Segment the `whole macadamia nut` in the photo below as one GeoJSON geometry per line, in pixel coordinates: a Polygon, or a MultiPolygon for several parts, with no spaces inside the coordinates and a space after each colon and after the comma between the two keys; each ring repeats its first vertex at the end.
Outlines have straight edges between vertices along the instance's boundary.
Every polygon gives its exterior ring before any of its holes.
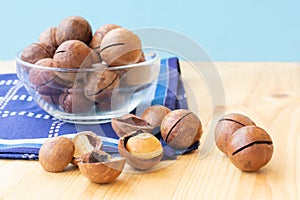
{"type": "Polygon", "coordinates": [[[91,47],[89,48],[95,49],[99,54],[100,52],[100,46],[104,36],[110,31],[116,28],[120,28],[121,26],[114,24],[105,24],[97,29],[93,36],[91,41],[89,45],[91,47]]]}
{"type": "Polygon", "coordinates": [[[162,137],[167,144],[176,149],[186,149],[196,142],[201,138],[203,132],[202,127],[201,121],[200,120],[195,114],[190,111],[183,109],[177,109],[179,110],[174,110],[170,112],[163,118],[160,129],[162,137]]]}
{"type": "Polygon", "coordinates": [[[139,61],[142,55],[142,46],[140,38],[130,30],[123,28],[117,28],[108,32],[104,37],[101,43],[100,50],[100,57],[110,66],[119,66],[131,64],[136,63],[139,61]]]}
{"type": "MultiPolygon", "coordinates": [[[[92,67],[93,59],[92,53],[90,48],[84,43],[78,40],[68,40],[61,44],[57,49],[55,53],[53,58],[54,66],[58,68],[67,68],[71,69],[88,68],[92,67]]],[[[76,70],[72,71],[68,70],[70,71],[65,71],[63,72],[57,71],[57,76],[66,81],[73,82],[77,79],[81,78],[83,77],[79,77],[84,74],[82,73],[77,73],[77,71],[76,70]]]]}
{"type": "Polygon", "coordinates": [[[54,137],[46,140],[41,147],[39,151],[39,162],[43,168],[45,170],[51,172],[59,172],[63,171],[72,160],[74,154],[75,148],[74,143],[69,139],[65,137],[59,136],[58,137],[54,137]]]}
{"type": "Polygon", "coordinates": [[[84,43],[78,40],[68,40],[60,45],[56,51],[54,56],[53,58],[54,62],[54,66],[60,68],[75,68],[73,69],[84,67],[82,65],[90,53],[91,55],[91,49],[84,43]]]}
{"type": "Polygon", "coordinates": [[[40,34],[38,42],[41,44],[44,44],[46,48],[47,48],[51,55],[52,58],[58,46],[56,40],[56,32],[57,28],[55,27],[51,27],[47,29],[40,34]]]}
{"type": "Polygon", "coordinates": [[[44,45],[38,43],[34,43],[25,48],[20,56],[21,60],[22,60],[29,63],[33,64],[40,60],[44,58],[51,58],[52,56],[51,54],[44,45]]]}
{"type": "Polygon", "coordinates": [[[142,118],[148,122],[150,124],[155,127],[160,127],[161,123],[163,119],[166,115],[167,114],[172,111],[170,109],[164,106],[160,105],[154,105],[149,107],[142,113],[141,118],[142,118]]]}
{"type": "Polygon", "coordinates": [[[91,40],[92,36],[92,29],[88,21],[82,17],[78,16],[69,16],[61,21],[57,28],[56,35],[56,40],[58,45],[59,45],[68,40],[79,40],[85,43],[85,44],[89,44],[91,40]]]}
{"type": "Polygon", "coordinates": [[[269,134],[263,129],[259,127],[255,126],[244,126],[236,131],[229,137],[227,147],[227,154],[229,158],[235,166],[243,171],[253,172],[258,170],[267,164],[271,160],[273,153],[273,143],[271,138],[269,134]]]}
{"type": "Polygon", "coordinates": [[[119,78],[118,74],[111,70],[107,69],[107,67],[102,67],[102,68],[88,74],[87,81],[84,87],[86,97],[95,102],[100,102],[108,100],[111,101],[111,97],[114,90],[114,89],[118,88],[119,84],[119,78]]]}
{"type": "Polygon", "coordinates": [[[83,89],[79,88],[70,88],[60,95],[59,102],[60,105],[63,110],[68,113],[84,113],[89,112],[94,104],[94,103],[85,96],[84,93],[83,89]]]}
{"type": "Polygon", "coordinates": [[[224,153],[226,154],[226,148],[228,141],[229,136],[232,134],[237,130],[245,126],[251,125],[255,125],[255,123],[248,117],[242,114],[236,113],[230,113],[225,115],[218,121],[218,122],[215,129],[215,139],[217,147],[224,153]]]}
{"type": "MultiPolygon", "coordinates": [[[[32,88],[39,92],[40,93],[38,94],[51,96],[52,95],[57,96],[55,95],[60,95],[61,91],[64,87],[59,84],[54,80],[58,79],[58,78],[54,72],[48,69],[38,68],[32,68],[29,72],[28,78],[32,85],[32,88]]],[[[36,62],[36,65],[47,67],[53,67],[53,59],[51,58],[46,58],[40,60],[36,62]]]]}

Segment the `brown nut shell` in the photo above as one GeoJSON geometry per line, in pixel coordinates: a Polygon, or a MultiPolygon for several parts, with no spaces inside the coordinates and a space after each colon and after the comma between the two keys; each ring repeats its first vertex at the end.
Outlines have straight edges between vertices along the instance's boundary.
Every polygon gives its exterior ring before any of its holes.
{"type": "Polygon", "coordinates": [[[100,50],[100,57],[105,61],[107,65],[112,66],[121,66],[136,63],[140,60],[142,53],[142,45],[139,37],[131,31],[128,30],[124,28],[117,28],[108,32],[104,37],[101,43],[100,50]]]}
{"type": "Polygon", "coordinates": [[[126,114],[119,118],[112,118],[111,123],[113,129],[119,137],[123,137],[125,135],[135,131],[142,130],[140,131],[151,133],[154,128],[153,126],[143,119],[135,115],[131,114],[126,114]]]}
{"type": "Polygon", "coordinates": [[[120,156],[126,158],[126,162],[132,167],[139,170],[146,170],[150,169],[154,166],[159,163],[163,156],[163,152],[159,155],[150,159],[141,159],[134,156],[127,150],[126,145],[128,141],[131,137],[135,136],[140,133],[138,132],[135,132],[128,134],[120,138],[119,139],[118,148],[120,156]]]}
{"type": "Polygon", "coordinates": [[[83,67],[82,65],[89,54],[91,54],[91,50],[87,45],[82,42],[78,40],[68,40],[61,44],[56,51],[54,56],[53,58],[55,67],[62,68],[66,68],[77,69],[83,67]]]}
{"type": "Polygon", "coordinates": [[[90,41],[92,37],[92,30],[91,26],[87,20],[82,17],[78,16],[70,16],[63,19],[58,26],[56,32],[56,40],[58,45],[68,40],[79,40],[87,44],[89,44],[90,41]]]}
{"type": "MultiPolygon", "coordinates": [[[[39,94],[49,96],[58,96],[62,93],[61,92],[64,87],[56,82],[58,78],[55,74],[55,73],[48,69],[38,68],[33,68],[29,71],[28,78],[29,80],[33,89],[39,92],[39,94]]],[[[45,58],[36,62],[35,64],[40,66],[47,67],[53,67],[53,59],[51,58],[45,58]]]]}
{"type": "Polygon", "coordinates": [[[203,132],[202,127],[201,121],[200,120],[195,114],[190,111],[183,109],[177,109],[179,110],[174,110],[170,112],[164,117],[160,128],[162,137],[166,143],[167,143],[172,147],[176,149],[186,149],[193,144],[198,141],[201,137],[203,132]]]}
{"type": "Polygon", "coordinates": [[[160,127],[161,123],[163,119],[166,115],[167,114],[172,111],[170,109],[162,105],[153,105],[144,110],[144,111],[141,116],[141,118],[143,118],[145,120],[150,124],[155,127],[160,127]]]}
{"type": "Polygon", "coordinates": [[[41,147],[39,151],[39,162],[43,168],[45,170],[51,172],[59,172],[63,171],[72,160],[74,154],[75,148],[74,143],[69,139],[65,137],[59,136],[58,137],[54,137],[46,140],[41,147]]]}
{"type": "Polygon", "coordinates": [[[75,148],[74,157],[79,157],[94,150],[100,150],[102,147],[102,139],[95,133],[91,131],[80,131],[82,132],[78,132],[73,139],[74,145],[75,143],[75,148]]]}
{"type": "Polygon", "coordinates": [[[117,73],[100,64],[98,69],[97,70],[93,72],[88,74],[87,77],[86,83],[84,87],[86,97],[93,101],[98,102],[102,102],[111,101],[111,97],[114,90],[114,89],[118,88],[119,84],[119,77],[117,73]]]}
{"type": "Polygon", "coordinates": [[[78,165],[80,172],[87,178],[92,182],[97,183],[103,184],[105,183],[109,183],[115,180],[122,172],[125,165],[125,159],[123,158],[113,158],[109,161],[105,162],[87,163],[79,162],[78,165]]]}
{"type": "Polygon", "coordinates": [[[269,134],[263,129],[259,127],[255,126],[246,126],[239,129],[232,134],[229,138],[227,146],[227,154],[229,158],[235,166],[243,171],[253,172],[258,170],[267,164],[271,160],[273,152],[273,143],[271,138],[269,134]]]}
{"type": "Polygon", "coordinates": [[[55,27],[51,27],[45,30],[40,34],[38,42],[41,44],[44,44],[45,46],[51,54],[51,56],[52,58],[55,52],[58,46],[56,40],[56,32],[57,28],[55,27]]]}
{"type": "Polygon", "coordinates": [[[52,56],[51,54],[44,45],[36,43],[34,43],[26,47],[23,51],[20,56],[21,60],[25,61],[32,64],[36,63],[37,61],[42,59],[45,58],[51,58],[52,56]]]}
{"type": "Polygon", "coordinates": [[[218,122],[215,129],[215,135],[214,135],[217,147],[219,148],[219,150],[226,154],[226,148],[230,135],[234,133],[237,130],[245,126],[251,125],[255,125],[255,123],[248,117],[242,114],[236,113],[230,113],[225,115],[218,121],[218,122]]]}
{"type": "Polygon", "coordinates": [[[68,113],[87,113],[92,110],[94,103],[84,95],[84,90],[80,88],[78,88],[72,87],[74,88],[69,88],[64,91],[60,96],[59,98],[59,102],[61,109],[68,113]]]}
{"type": "Polygon", "coordinates": [[[110,31],[116,28],[120,28],[121,26],[114,24],[105,24],[97,29],[93,36],[91,41],[89,45],[91,47],[89,48],[95,49],[96,52],[100,53],[100,46],[103,39],[106,34],[110,31]]]}

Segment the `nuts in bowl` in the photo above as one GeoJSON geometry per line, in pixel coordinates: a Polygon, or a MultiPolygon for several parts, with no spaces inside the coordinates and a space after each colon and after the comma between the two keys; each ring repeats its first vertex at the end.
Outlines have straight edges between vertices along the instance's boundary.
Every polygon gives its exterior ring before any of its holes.
{"type": "Polygon", "coordinates": [[[106,24],[97,29],[93,37],[91,33],[91,29],[88,21],[81,17],[73,16],[65,18],[57,27],[50,27],[41,34],[37,43],[32,44],[25,48],[16,58],[17,68],[17,75],[24,85],[28,92],[33,98],[46,112],[59,119],[70,122],[85,123],[97,123],[106,121],[112,118],[121,116],[131,111],[137,106],[148,91],[151,85],[158,77],[160,66],[158,55],[150,49],[143,49],[139,36],[129,30],[117,25],[106,24]]]}

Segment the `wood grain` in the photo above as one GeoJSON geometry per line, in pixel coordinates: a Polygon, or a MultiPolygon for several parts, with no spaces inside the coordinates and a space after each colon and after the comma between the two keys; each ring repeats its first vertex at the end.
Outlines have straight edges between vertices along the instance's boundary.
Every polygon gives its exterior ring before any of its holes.
{"type": "MultiPolygon", "coordinates": [[[[183,78],[188,91],[188,99],[190,107],[200,117],[204,127],[205,133],[202,139],[200,149],[193,153],[179,157],[175,162],[168,162],[166,166],[148,173],[132,173],[132,170],[127,170],[114,183],[102,185],[90,183],[76,168],[71,166],[63,173],[50,173],[43,171],[37,161],[22,161],[0,160],[0,199],[119,199],[300,199],[300,128],[299,124],[300,118],[300,63],[289,63],[223,62],[214,63],[218,73],[212,69],[213,65],[208,65],[204,63],[196,63],[192,64],[201,67],[202,77],[197,74],[190,63],[182,63],[183,78]],[[270,133],[274,143],[274,154],[270,163],[256,173],[245,173],[234,167],[227,158],[211,142],[215,122],[223,113],[236,112],[246,114],[260,126],[270,133]],[[224,96],[219,96],[221,100],[212,102],[217,82],[222,84],[224,96]],[[207,75],[211,76],[207,84],[206,79],[207,75]]],[[[12,69],[7,67],[8,63],[0,62],[0,72],[7,73],[12,69]]]]}

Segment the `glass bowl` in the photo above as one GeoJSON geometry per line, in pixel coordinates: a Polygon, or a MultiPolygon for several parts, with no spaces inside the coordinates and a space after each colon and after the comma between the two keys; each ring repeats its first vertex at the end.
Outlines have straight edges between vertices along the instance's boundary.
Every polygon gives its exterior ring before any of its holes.
{"type": "Polygon", "coordinates": [[[21,52],[16,59],[17,75],[23,84],[28,92],[42,109],[56,118],[68,122],[90,124],[106,122],[115,117],[119,117],[130,112],[137,107],[147,93],[151,86],[156,80],[159,74],[160,68],[160,61],[156,52],[149,50],[143,50],[145,55],[145,61],[140,63],[114,67],[108,67],[101,63],[95,63],[91,66],[87,68],[80,68],[76,69],[48,67],[31,64],[20,59],[21,52]]]}

